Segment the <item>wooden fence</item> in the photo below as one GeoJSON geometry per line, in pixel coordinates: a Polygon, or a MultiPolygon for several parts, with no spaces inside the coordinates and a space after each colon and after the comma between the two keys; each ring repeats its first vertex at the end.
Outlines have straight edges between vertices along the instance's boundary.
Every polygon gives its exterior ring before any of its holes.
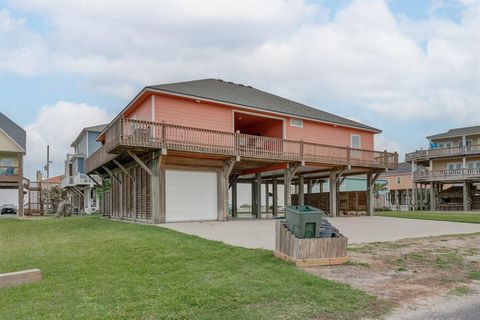
{"type": "MultiPolygon", "coordinates": [[[[345,191],[343,192],[339,192],[338,197],[338,206],[340,214],[349,215],[353,214],[357,215],[362,214],[366,214],[367,208],[367,191],[345,191]]],[[[329,192],[324,192],[320,193],[312,193],[304,195],[304,203],[323,210],[324,211],[329,214],[329,192]]],[[[298,194],[292,194],[292,205],[298,205],[298,194]]]]}
{"type": "Polygon", "coordinates": [[[318,238],[302,239],[298,238],[288,230],[284,222],[277,221],[275,226],[276,230],[275,248],[274,255],[280,258],[293,262],[299,266],[330,265],[346,263],[347,259],[347,249],[348,239],[342,235],[337,231],[338,237],[334,238],[318,238]]]}

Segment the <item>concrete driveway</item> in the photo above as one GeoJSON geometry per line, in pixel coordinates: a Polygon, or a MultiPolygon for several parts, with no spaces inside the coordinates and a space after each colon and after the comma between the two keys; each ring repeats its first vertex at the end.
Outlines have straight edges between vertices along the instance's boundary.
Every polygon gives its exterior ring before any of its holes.
{"type": "MultiPolygon", "coordinates": [[[[329,218],[330,222],[349,238],[349,243],[364,243],[394,241],[406,238],[428,237],[442,235],[480,232],[480,224],[473,224],[450,222],[380,217],[339,217],[337,218],[329,218]]],[[[208,239],[220,241],[228,244],[250,248],[274,249],[274,221],[270,219],[260,220],[253,220],[248,219],[223,222],[188,222],[163,224],[159,226],[202,237],[208,239]]]]}

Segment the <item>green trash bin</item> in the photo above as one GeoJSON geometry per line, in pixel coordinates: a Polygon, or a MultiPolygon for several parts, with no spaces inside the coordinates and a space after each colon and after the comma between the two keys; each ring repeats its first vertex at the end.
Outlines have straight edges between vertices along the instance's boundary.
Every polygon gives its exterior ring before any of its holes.
{"type": "Polygon", "coordinates": [[[286,216],[287,226],[288,230],[294,234],[298,238],[316,238],[320,237],[320,228],[324,212],[320,209],[308,205],[306,206],[292,206],[286,207],[286,216]]]}

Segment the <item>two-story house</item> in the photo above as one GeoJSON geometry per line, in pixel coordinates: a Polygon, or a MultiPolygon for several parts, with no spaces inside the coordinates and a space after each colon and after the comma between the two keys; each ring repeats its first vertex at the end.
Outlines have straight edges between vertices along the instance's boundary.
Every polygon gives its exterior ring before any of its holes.
{"type": "Polygon", "coordinates": [[[23,129],[2,113],[0,111],[0,207],[5,204],[17,205],[17,216],[23,216],[24,212],[24,206],[23,167],[23,158],[26,153],[26,131],[23,129]]]}
{"type": "MultiPolygon", "coordinates": [[[[298,179],[301,186],[306,180],[328,179],[330,188],[328,211],[332,216],[337,214],[337,186],[348,176],[364,174],[367,178],[367,212],[372,215],[373,183],[386,168],[397,168],[398,154],[374,150],[374,137],[380,130],[252,87],[216,79],[206,79],[145,87],[113,120],[97,138],[104,145],[87,159],[86,172],[99,174],[104,180],[110,181],[111,188],[104,194],[103,213],[113,218],[155,223],[200,220],[226,220],[230,210],[233,217],[237,215],[237,183],[249,183],[252,187],[254,217],[261,218],[261,192],[263,183],[272,187],[273,216],[278,213],[278,185],[283,185],[284,204],[291,205],[292,180],[298,179]]],[[[302,205],[304,197],[299,197],[302,205]]]]}
{"type": "Polygon", "coordinates": [[[406,161],[412,164],[413,187],[415,207],[419,208],[421,203],[428,202],[431,210],[462,210],[467,211],[480,209],[480,195],[477,187],[480,182],[480,126],[451,129],[443,133],[427,136],[429,148],[415,151],[406,155],[406,161]],[[422,190],[423,197],[419,196],[418,190],[422,190]]]}
{"type": "Polygon", "coordinates": [[[410,163],[404,162],[399,163],[398,168],[394,170],[389,170],[381,175],[381,178],[385,179],[386,183],[385,206],[393,210],[402,211],[410,210],[412,202],[412,167],[410,163]]]}
{"type": "Polygon", "coordinates": [[[98,177],[91,175],[87,175],[85,169],[85,160],[101,147],[101,143],[96,140],[98,135],[107,125],[96,125],[98,126],[87,127],[83,129],[71,145],[73,149],[73,153],[67,154],[65,165],[65,173],[61,181],[61,188],[68,190],[74,210],[89,214],[96,212],[99,208],[99,204],[97,200],[96,188],[98,177]]]}

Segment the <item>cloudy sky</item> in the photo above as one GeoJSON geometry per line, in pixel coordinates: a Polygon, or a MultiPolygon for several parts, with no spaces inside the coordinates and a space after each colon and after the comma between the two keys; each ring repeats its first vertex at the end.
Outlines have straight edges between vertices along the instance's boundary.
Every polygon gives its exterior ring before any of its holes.
{"type": "Polygon", "coordinates": [[[62,174],[64,158],[70,144],[82,127],[107,122],[145,85],[213,77],[249,85],[383,129],[383,133],[377,137],[376,149],[398,151],[402,154],[425,145],[425,136],[455,127],[480,124],[480,0],[314,0],[179,1],[128,1],[0,0],[0,110],[26,129],[28,134],[27,175],[31,175],[45,163],[45,144],[51,144],[54,174],[62,174]]]}

